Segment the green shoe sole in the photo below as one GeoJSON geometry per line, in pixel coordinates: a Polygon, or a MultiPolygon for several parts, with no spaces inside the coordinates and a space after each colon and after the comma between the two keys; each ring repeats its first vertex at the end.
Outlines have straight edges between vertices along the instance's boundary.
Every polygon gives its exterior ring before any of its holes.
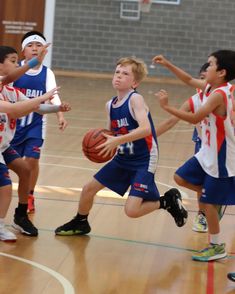
{"type": "Polygon", "coordinates": [[[81,235],[84,235],[89,233],[90,231],[85,232],[83,231],[77,230],[73,231],[75,230],[72,230],[68,231],[63,231],[55,232],[56,235],[65,236],[81,235]]]}

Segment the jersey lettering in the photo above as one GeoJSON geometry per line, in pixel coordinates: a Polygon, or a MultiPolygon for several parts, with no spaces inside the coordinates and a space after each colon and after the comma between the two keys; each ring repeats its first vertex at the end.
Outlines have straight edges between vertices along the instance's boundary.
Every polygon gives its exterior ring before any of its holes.
{"type": "Polygon", "coordinates": [[[20,119],[20,126],[23,127],[27,125],[30,125],[32,122],[34,114],[32,111],[29,115],[25,116],[20,119]]]}
{"type": "Polygon", "coordinates": [[[9,126],[11,130],[14,130],[16,126],[16,120],[14,119],[10,119],[9,122],[9,126]]]}
{"type": "Polygon", "coordinates": [[[127,142],[127,143],[120,145],[119,145],[118,149],[118,153],[123,155],[124,154],[127,152],[130,155],[134,155],[134,146],[133,142],[127,142]]]}

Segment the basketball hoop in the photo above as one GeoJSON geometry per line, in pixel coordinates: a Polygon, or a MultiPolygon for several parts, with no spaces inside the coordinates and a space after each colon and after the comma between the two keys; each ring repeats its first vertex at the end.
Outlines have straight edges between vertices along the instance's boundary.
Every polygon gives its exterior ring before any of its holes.
{"type": "Polygon", "coordinates": [[[146,13],[150,12],[152,3],[152,0],[139,0],[139,3],[140,11],[146,13]]]}

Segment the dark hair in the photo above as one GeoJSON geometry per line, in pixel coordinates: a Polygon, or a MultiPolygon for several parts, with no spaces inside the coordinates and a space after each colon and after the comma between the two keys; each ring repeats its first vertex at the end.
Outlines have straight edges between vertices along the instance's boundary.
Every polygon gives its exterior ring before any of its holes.
{"type": "Polygon", "coordinates": [[[201,72],[206,72],[207,68],[208,68],[209,64],[207,61],[206,63],[204,63],[201,67],[199,71],[199,74],[203,73],[201,72]]]}
{"type": "Polygon", "coordinates": [[[41,37],[46,41],[46,40],[45,36],[41,33],[35,30],[31,31],[30,31],[25,34],[22,38],[21,42],[22,44],[24,40],[28,37],[33,35],[37,35],[41,37]]]}
{"type": "Polygon", "coordinates": [[[17,55],[17,51],[13,48],[8,46],[0,46],[0,63],[3,63],[5,59],[6,59],[8,54],[11,54],[16,53],[17,55]]]}
{"type": "Polygon", "coordinates": [[[225,80],[228,82],[234,79],[235,77],[235,51],[229,50],[219,50],[209,55],[216,58],[217,68],[218,71],[223,69],[227,71],[226,72],[225,80]]]}

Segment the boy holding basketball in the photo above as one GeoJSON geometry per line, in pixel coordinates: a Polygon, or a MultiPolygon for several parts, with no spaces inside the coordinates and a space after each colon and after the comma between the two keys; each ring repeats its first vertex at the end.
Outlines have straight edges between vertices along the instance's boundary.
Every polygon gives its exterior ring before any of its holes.
{"type": "Polygon", "coordinates": [[[123,196],[129,187],[131,187],[128,198],[125,204],[125,212],[129,217],[134,218],[140,217],[161,208],[167,210],[173,217],[178,227],[184,226],[187,219],[187,212],[182,204],[180,192],[176,189],[172,189],[166,192],[164,196],[160,197],[159,193],[154,180],[158,157],[158,148],[155,130],[148,107],[145,102],[143,97],[139,94],[135,90],[147,73],[147,69],[143,61],[133,57],[122,58],[118,61],[112,82],[113,87],[117,92],[117,96],[107,102],[106,107],[109,118],[109,128],[116,136],[105,135],[107,141],[99,146],[101,155],[112,154],[113,150],[118,147],[117,153],[115,157],[95,174],[93,179],[83,187],[81,194],[77,215],[72,220],[56,229],[55,232],[58,235],[68,236],[73,235],[81,235],[89,233],[91,229],[87,219],[90,211],[92,207],[94,198],[97,192],[106,187],[123,196]]]}
{"type": "Polygon", "coordinates": [[[198,153],[197,153],[175,172],[175,181],[180,185],[197,192],[201,195],[200,200],[204,205],[210,237],[210,245],[206,248],[191,257],[198,261],[206,261],[215,260],[226,257],[225,244],[221,242],[219,219],[216,205],[235,205],[235,199],[234,195],[235,187],[235,131],[233,117],[233,97],[231,94],[231,86],[228,82],[235,78],[235,51],[227,50],[220,50],[211,54],[208,59],[209,65],[206,72],[206,76],[205,80],[201,80],[195,79],[178,68],[161,56],[154,57],[156,62],[162,64],[172,71],[182,80],[189,85],[202,89],[203,93],[202,103],[198,110],[194,113],[187,112],[169,105],[167,92],[163,90],[159,91],[157,95],[159,98],[161,107],[170,113],[185,121],[195,124],[200,122],[202,130],[202,146],[198,153]]]}

